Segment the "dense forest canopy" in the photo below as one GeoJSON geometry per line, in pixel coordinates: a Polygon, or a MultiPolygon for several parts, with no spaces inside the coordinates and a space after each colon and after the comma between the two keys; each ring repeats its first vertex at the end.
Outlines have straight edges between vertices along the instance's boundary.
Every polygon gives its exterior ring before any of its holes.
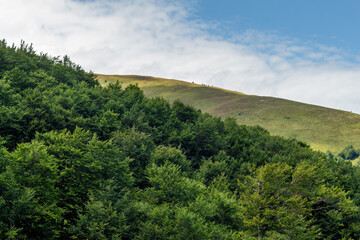
{"type": "MultiPolygon", "coordinates": [[[[70,61],[69,57],[51,57],[46,54],[37,54],[31,46],[22,42],[19,47],[9,45],[3,40],[0,45],[0,239],[360,239],[360,170],[348,161],[311,150],[305,143],[273,136],[260,127],[239,126],[233,119],[223,120],[203,113],[177,100],[172,104],[161,98],[147,99],[137,86],[132,85],[123,89],[120,83],[101,87],[93,75],[70,61]]],[[[352,153],[350,148],[344,155],[352,153]]]]}

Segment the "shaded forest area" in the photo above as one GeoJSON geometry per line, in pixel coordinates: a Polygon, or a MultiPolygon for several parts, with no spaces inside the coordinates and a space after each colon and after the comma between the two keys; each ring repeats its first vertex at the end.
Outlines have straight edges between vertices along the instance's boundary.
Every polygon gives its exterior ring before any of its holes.
{"type": "Polygon", "coordinates": [[[91,73],[86,72],[67,57],[51,57],[46,54],[37,54],[31,46],[22,42],[19,47],[9,46],[4,39],[0,45],[0,239],[7,239],[356,239],[360,239],[360,217],[359,213],[360,197],[360,170],[348,161],[311,150],[305,143],[273,136],[260,127],[239,126],[234,119],[221,120],[176,100],[172,105],[162,98],[146,98],[137,86],[132,85],[123,89],[119,83],[101,87],[91,73]]]}

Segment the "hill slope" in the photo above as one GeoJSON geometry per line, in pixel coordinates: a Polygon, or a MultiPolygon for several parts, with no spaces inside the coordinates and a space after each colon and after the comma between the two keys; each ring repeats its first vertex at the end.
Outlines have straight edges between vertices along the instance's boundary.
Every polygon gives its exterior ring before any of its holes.
{"type": "Polygon", "coordinates": [[[182,81],[140,76],[130,76],[102,75],[98,74],[97,77],[101,84],[104,85],[118,81],[123,83],[124,86],[131,84],[138,84],[147,97],[161,96],[170,101],[178,99],[184,102],[211,114],[222,117],[230,116],[236,119],[239,124],[255,125],[259,125],[269,130],[272,134],[283,136],[289,138],[295,138],[308,143],[314,149],[323,151],[330,150],[335,152],[339,151],[349,144],[359,149],[360,145],[360,115],[348,112],[326,108],[278,98],[247,95],[241,93],[182,81]]]}
{"type": "MultiPolygon", "coordinates": [[[[213,239],[299,239],[303,240],[326,239],[360,239],[360,166],[354,166],[349,162],[312,150],[301,142],[270,135],[268,131],[260,127],[240,126],[232,119],[221,120],[178,101],[170,105],[167,100],[160,98],[146,98],[140,88],[133,85],[123,88],[117,84],[101,87],[92,74],[85,71],[66,56],[62,59],[50,57],[46,54],[37,55],[33,48],[22,42],[20,47],[8,47],[4,39],[0,44],[0,239],[122,239],[126,240],[171,239],[175,240],[190,239],[204,240],[213,239]]],[[[224,90],[209,92],[204,88],[189,88],[187,92],[191,100],[192,90],[204,89],[202,94],[220,95],[224,90]]],[[[164,80],[162,84],[175,84],[164,80]]]]}

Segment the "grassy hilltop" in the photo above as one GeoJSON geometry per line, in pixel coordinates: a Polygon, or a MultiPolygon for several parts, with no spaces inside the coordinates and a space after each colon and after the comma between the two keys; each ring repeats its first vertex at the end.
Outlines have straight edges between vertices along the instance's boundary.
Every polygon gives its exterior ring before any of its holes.
{"type": "Polygon", "coordinates": [[[277,98],[248,95],[238,92],[181,81],[150,77],[127,75],[104,75],[98,74],[97,77],[101,84],[104,85],[118,81],[125,86],[131,84],[137,84],[144,92],[146,96],[150,97],[161,96],[171,102],[177,99],[216,116],[225,117],[229,116],[235,118],[239,124],[255,125],[259,125],[269,130],[272,134],[300,140],[310,144],[313,149],[324,151],[329,150],[337,152],[350,144],[359,149],[360,145],[360,115],[348,112],[277,98]]]}

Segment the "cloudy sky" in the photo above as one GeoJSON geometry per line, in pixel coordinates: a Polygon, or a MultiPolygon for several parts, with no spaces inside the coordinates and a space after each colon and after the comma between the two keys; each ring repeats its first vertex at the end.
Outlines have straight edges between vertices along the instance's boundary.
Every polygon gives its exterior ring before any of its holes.
{"type": "Polygon", "coordinates": [[[68,54],[72,60],[86,69],[105,74],[136,74],[178,79],[217,86],[250,94],[272,96],[278,97],[360,113],[360,29],[358,25],[360,21],[360,3],[354,0],[253,0],[103,0],[0,0],[0,38],[5,38],[9,44],[19,44],[21,39],[33,44],[37,52],[46,52],[53,56],[68,54]]]}

